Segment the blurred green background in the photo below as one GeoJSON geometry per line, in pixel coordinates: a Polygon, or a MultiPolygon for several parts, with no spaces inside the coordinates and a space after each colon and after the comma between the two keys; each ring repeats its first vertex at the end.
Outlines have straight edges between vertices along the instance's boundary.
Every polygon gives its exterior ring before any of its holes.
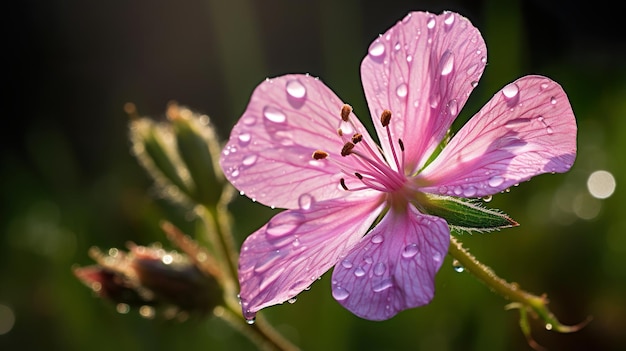
{"type": "MultiPolygon", "coordinates": [[[[578,158],[569,174],[541,176],[493,199],[491,204],[514,217],[522,226],[500,232],[460,237],[476,256],[500,275],[535,293],[548,293],[553,311],[565,324],[575,324],[592,315],[593,321],[578,333],[566,335],[545,331],[540,323],[533,324],[536,341],[552,350],[618,350],[626,348],[626,229],[623,152],[626,142],[626,47],[621,20],[602,0],[591,3],[564,1],[386,1],[222,0],[56,1],[27,0],[13,3],[3,18],[4,56],[10,60],[3,73],[5,120],[2,129],[0,243],[0,350],[223,350],[254,349],[253,345],[220,321],[212,319],[182,323],[144,319],[135,311],[120,316],[114,305],[98,299],[72,275],[71,266],[93,264],[87,255],[88,247],[123,247],[129,241],[144,245],[165,239],[157,224],[165,217],[184,227],[187,213],[159,198],[150,180],[131,154],[123,103],[133,101],[141,114],[162,119],[166,103],[172,99],[211,116],[223,140],[242,112],[254,87],[266,77],[296,72],[320,76],[364,121],[368,118],[358,70],[370,42],[411,10],[454,10],[469,18],[482,32],[488,47],[489,63],[480,83],[461,114],[459,123],[469,118],[503,85],[525,74],[543,74],[559,82],[568,94],[579,124],[578,158]],[[587,184],[591,174],[599,169],[611,172],[618,185],[607,199],[593,197],[587,184]]],[[[529,350],[518,326],[516,312],[502,310],[506,302],[466,273],[455,273],[449,258],[437,277],[437,294],[431,305],[403,312],[387,322],[368,322],[351,315],[331,298],[329,273],[294,303],[268,308],[263,312],[282,333],[307,350],[529,350]]],[[[232,204],[239,241],[275,213],[241,196],[232,204]]]]}

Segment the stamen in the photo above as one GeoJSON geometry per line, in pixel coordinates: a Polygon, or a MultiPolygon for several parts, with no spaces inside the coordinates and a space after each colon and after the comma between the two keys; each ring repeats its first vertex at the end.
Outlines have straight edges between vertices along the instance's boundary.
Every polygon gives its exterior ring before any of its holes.
{"type": "Polygon", "coordinates": [[[352,139],[352,143],[355,144],[359,143],[363,138],[362,134],[358,133],[357,133],[353,135],[352,139]]]}
{"type": "Polygon", "coordinates": [[[345,183],[345,179],[343,178],[340,179],[340,184],[344,190],[348,191],[349,190],[346,185],[345,183]]]}
{"type": "Polygon", "coordinates": [[[342,107],[341,112],[341,117],[344,122],[346,122],[349,120],[349,116],[352,111],[352,107],[350,105],[346,104],[345,103],[342,107]]]}
{"type": "Polygon", "coordinates": [[[341,151],[341,155],[345,157],[346,156],[352,153],[352,149],[354,148],[355,144],[351,142],[346,142],[348,143],[345,143],[341,151]]]}
{"type": "Polygon", "coordinates": [[[402,139],[398,139],[398,143],[400,147],[400,149],[403,153],[405,150],[404,145],[402,139]]]}
{"type": "Polygon", "coordinates": [[[382,112],[381,117],[381,122],[383,127],[387,127],[389,125],[391,118],[391,111],[386,109],[382,112]]]}
{"type": "Polygon", "coordinates": [[[343,137],[343,132],[341,128],[340,128],[336,130],[338,131],[337,132],[338,136],[343,137]]]}
{"type": "Polygon", "coordinates": [[[362,180],[363,178],[363,177],[360,173],[356,172],[354,174],[358,179],[362,180]]]}
{"type": "Polygon", "coordinates": [[[312,157],[313,159],[318,160],[326,159],[329,155],[327,152],[321,150],[317,150],[313,153],[312,157]]]}

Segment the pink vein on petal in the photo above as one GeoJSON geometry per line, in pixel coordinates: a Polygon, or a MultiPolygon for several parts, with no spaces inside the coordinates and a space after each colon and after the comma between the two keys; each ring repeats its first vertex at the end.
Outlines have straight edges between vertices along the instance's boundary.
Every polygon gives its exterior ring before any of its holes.
{"type": "Polygon", "coordinates": [[[362,62],[361,69],[362,81],[372,117],[383,149],[386,155],[392,154],[386,131],[376,121],[383,109],[389,109],[392,113],[392,135],[403,139],[408,172],[413,173],[423,166],[429,156],[443,138],[481,76],[486,64],[486,46],[479,32],[466,18],[451,12],[445,12],[439,16],[429,13],[415,12],[410,14],[371,44],[369,53],[362,62]]]}
{"type": "MultiPolygon", "coordinates": [[[[228,180],[241,192],[265,205],[281,208],[298,208],[298,197],[292,194],[307,194],[319,201],[345,196],[345,191],[339,186],[340,170],[336,165],[326,160],[312,160],[312,154],[320,148],[329,153],[340,153],[344,143],[336,133],[341,121],[340,115],[343,102],[326,86],[319,79],[306,75],[287,75],[263,81],[255,90],[245,112],[233,129],[220,158],[220,164],[228,180]]],[[[353,114],[352,119],[357,129],[366,130],[353,114]]],[[[343,159],[344,163],[355,162],[351,159],[343,159]]],[[[363,137],[371,140],[368,134],[363,137]]]]}
{"type": "Polygon", "coordinates": [[[536,175],[544,173],[565,172],[572,166],[576,153],[576,123],[572,109],[565,93],[558,83],[541,76],[526,76],[506,86],[491,99],[454,137],[438,157],[419,175],[420,181],[432,185],[423,189],[424,191],[458,196],[477,197],[495,194],[513,185],[527,180],[536,175]]]}
{"type": "Polygon", "coordinates": [[[388,212],[381,222],[353,248],[351,252],[334,269],[332,281],[334,298],[346,308],[358,316],[371,320],[383,320],[391,318],[400,311],[429,303],[434,295],[434,283],[435,275],[441,266],[449,245],[449,231],[446,221],[440,218],[419,213],[413,206],[409,205],[403,212],[397,213],[392,210],[388,212]]]}
{"type": "Polygon", "coordinates": [[[281,303],[295,296],[313,283],[325,272],[334,265],[342,254],[356,244],[379,213],[382,199],[370,191],[369,196],[355,196],[322,202],[311,203],[308,209],[283,211],[275,216],[264,226],[249,236],[242,245],[239,261],[240,296],[244,313],[252,315],[261,308],[281,303]]]}

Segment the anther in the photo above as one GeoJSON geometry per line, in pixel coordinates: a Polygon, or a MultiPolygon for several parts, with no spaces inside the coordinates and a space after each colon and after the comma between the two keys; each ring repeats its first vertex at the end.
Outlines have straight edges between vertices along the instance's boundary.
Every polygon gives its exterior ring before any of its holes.
{"type": "Polygon", "coordinates": [[[362,134],[358,133],[357,133],[353,135],[352,139],[352,143],[355,144],[359,143],[363,138],[362,134]]]}
{"type": "Polygon", "coordinates": [[[381,117],[381,122],[383,127],[387,127],[389,125],[391,118],[391,111],[386,109],[382,112],[381,117]]]}
{"type": "Polygon", "coordinates": [[[402,139],[398,139],[398,143],[400,147],[400,149],[403,153],[405,150],[404,145],[402,139]]]}
{"type": "Polygon", "coordinates": [[[342,107],[341,112],[341,117],[344,122],[346,122],[349,120],[349,116],[352,111],[352,107],[350,105],[346,104],[345,103],[342,107]]]}
{"type": "Polygon", "coordinates": [[[353,147],[354,149],[355,144],[351,142],[346,142],[343,147],[341,151],[341,155],[344,156],[351,154],[353,147]]]}
{"type": "Polygon", "coordinates": [[[343,178],[340,179],[340,184],[344,190],[347,190],[345,191],[349,190],[346,185],[345,183],[345,179],[343,178]]]}
{"type": "Polygon", "coordinates": [[[338,136],[342,137],[343,136],[343,132],[341,128],[337,129],[337,132],[338,136]]]}
{"type": "Polygon", "coordinates": [[[354,173],[356,177],[360,180],[364,179],[363,178],[363,177],[360,173],[356,172],[354,173]]]}
{"type": "Polygon", "coordinates": [[[321,150],[317,150],[312,154],[312,158],[316,160],[320,160],[325,159],[330,155],[328,153],[321,150]]]}

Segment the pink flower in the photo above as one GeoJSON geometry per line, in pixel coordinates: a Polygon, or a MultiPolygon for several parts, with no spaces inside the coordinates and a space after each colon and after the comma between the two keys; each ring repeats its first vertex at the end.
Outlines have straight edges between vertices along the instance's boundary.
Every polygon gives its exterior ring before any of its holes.
{"type": "Polygon", "coordinates": [[[481,76],[486,64],[486,46],[479,32],[466,18],[451,12],[436,15],[414,11],[373,42],[361,66],[362,82],[380,145],[378,146],[348,106],[317,78],[306,75],[288,75],[266,80],[257,87],[245,112],[233,129],[220,161],[227,178],[241,193],[267,206],[286,209],[248,237],[243,244],[239,261],[240,298],[245,318],[252,320],[259,309],[289,300],[307,288],[333,266],[332,294],[339,303],[360,317],[373,320],[387,320],[402,310],[428,304],[434,296],[434,278],[448,250],[450,229],[445,219],[427,213],[428,202],[433,196],[476,198],[495,194],[539,174],[568,171],[574,161],[576,152],[576,122],[566,95],[558,84],[542,76],[526,76],[504,87],[462,128],[437,156],[438,147],[481,76]]]}

